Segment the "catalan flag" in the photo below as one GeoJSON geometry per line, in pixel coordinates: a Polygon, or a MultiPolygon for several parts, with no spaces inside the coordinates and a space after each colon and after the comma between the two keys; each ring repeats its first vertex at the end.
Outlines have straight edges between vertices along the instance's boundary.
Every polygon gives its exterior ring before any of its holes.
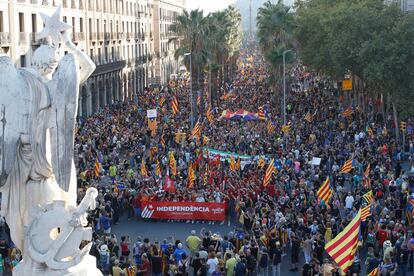
{"type": "Polygon", "coordinates": [[[197,106],[200,106],[201,104],[201,96],[198,96],[197,99],[197,106]]]}
{"type": "Polygon", "coordinates": [[[162,175],[161,167],[159,162],[157,159],[156,164],[156,175],[159,177],[163,176],[162,175]]]}
{"type": "Polygon", "coordinates": [[[414,199],[412,196],[408,198],[408,205],[411,206],[411,217],[414,218],[414,199]]]}
{"type": "Polygon", "coordinates": [[[260,157],[257,163],[258,168],[263,168],[265,165],[265,160],[261,157],[260,157]]]}
{"type": "Polygon", "coordinates": [[[349,107],[345,110],[342,112],[342,116],[347,117],[351,116],[353,113],[353,109],[351,106],[349,107]]]}
{"type": "Polygon", "coordinates": [[[371,210],[371,203],[361,209],[361,221],[365,221],[368,217],[372,215],[371,210]]]}
{"type": "Polygon", "coordinates": [[[309,111],[305,116],[304,120],[305,119],[308,123],[311,123],[313,120],[313,116],[309,111]]]}
{"type": "Polygon", "coordinates": [[[287,125],[283,125],[281,129],[283,133],[287,134],[290,130],[291,126],[291,122],[287,122],[289,123],[287,125]]]}
{"type": "Polygon", "coordinates": [[[372,191],[370,191],[368,192],[363,195],[363,199],[369,204],[373,202],[375,199],[373,194],[372,191]]]}
{"type": "Polygon", "coordinates": [[[171,103],[172,108],[172,112],[175,117],[178,113],[178,100],[176,96],[173,96],[171,103]]]}
{"type": "Polygon", "coordinates": [[[231,156],[230,158],[230,162],[229,167],[230,171],[234,171],[236,170],[236,166],[234,156],[231,156]]]}
{"type": "Polygon", "coordinates": [[[116,178],[114,178],[113,181],[113,189],[114,193],[118,194],[119,192],[119,191],[116,178]]]}
{"type": "Polygon", "coordinates": [[[175,158],[173,152],[170,152],[169,157],[169,163],[171,172],[173,176],[176,176],[177,172],[177,167],[175,158]]]}
{"type": "Polygon", "coordinates": [[[380,275],[380,271],[378,266],[377,268],[373,269],[371,272],[367,273],[367,276],[378,276],[380,275]]]}
{"type": "Polygon", "coordinates": [[[206,116],[210,124],[212,124],[214,122],[214,118],[213,113],[210,105],[208,109],[206,112],[206,116]]]}
{"type": "Polygon", "coordinates": [[[160,138],[160,143],[163,148],[167,147],[166,146],[165,141],[164,134],[163,132],[160,138]]]}
{"type": "Polygon", "coordinates": [[[156,135],[157,127],[157,120],[154,118],[148,118],[148,124],[149,128],[151,131],[151,135],[154,137],[156,135]]]}
{"type": "Polygon", "coordinates": [[[365,171],[364,172],[364,176],[363,180],[364,186],[369,188],[370,186],[371,181],[370,180],[369,176],[370,172],[370,164],[368,164],[365,171]]]}
{"type": "Polygon", "coordinates": [[[192,131],[192,135],[193,139],[199,139],[199,138],[201,135],[201,126],[200,121],[197,121],[197,122],[192,131]]]}
{"type": "Polygon", "coordinates": [[[145,162],[144,158],[142,158],[141,163],[140,174],[143,176],[148,177],[148,173],[145,162]]]}
{"type": "Polygon", "coordinates": [[[273,174],[275,168],[274,167],[274,159],[272,159],[269,164],[267,168],[264,176],[263,185],[265,187],[267,187],[270,181],[273,174]]]}
{"type": "Polygon", "coordinates": [[[192,163],[191,162],[190,160],[188,167],[188,188],[192,188],[194,184],[195,178],[195,174],[192,163]]]}
{"type": "Polygon", "coordinates": [[[98,155],[95,162],[94,170],[95,176],[98,177],[100,176],[101,168],[101,164],[99,160],[99,159],[98,155]]]}
{"type": "Polygon", "coordinates": [[[353,157],[350,158],[352,159],[347,160],[342,167],[340,173],[349,173],[353,168],[353,157]]]}
{"type": "Polygon", "coordinates": [[[266,126],[268,134],[272,134],[274,132],[275,128],[275,127],[272,121],[269,119],[267,122],[267,126],[266,126]]]}
{"type": "Polygon", "coordinates": [[[266,118],[264,108],[265,107],[261,106],[258,108],[258,116],[260,120],[265,120],[266,118]]]}
{"type": "Polygon", "coordinates": [[[241,168],[241,161],[240,157],[239,157],[236,162],[235,167],[236,170],[240,170],[241,168]]]}
{"type": "Polygon", "coordinates": [[[158,148],[156,147],[151,147],[150,150],[150,160],[154,160],[155,156],[156,157],[158,150],[158,148]]]}
{"type": "Polygon", "coordinates": [[[207,185],[209,173],[209,167],[207,163],[206,165],[203,179],[204,185],[207,185]]]}
{"type": "Polygon", "coordinates": [[[358,244],[358,235],[360,230],[361,220],[361,209],[351,222],[347,225],[343,231],[339,233],[336,237],[325,245],[325,249],[342,270],[344,275],[353,263],[355,254],[357,250],[358,244]]]}
{"type": "Polygon", "coordinates": [[[324,201],[326,205],[329,201],[332,196],[333,192],[331,187],[330,184],[330,180],[328,176],[317,192],[317,195],[319,199],[324,201]]]}
{"type": "Polygon", "coordinates": [[[206,136],[204,134],[203,139],[203,145],[207,145],[209,143],[210,139],[206,136]]]}
{"type": "Polygon", "coordinates": [[[373,131],[371,127],[369,127],[367,128],[367,132],[370,138],[371,137],[373,136],[373,131]]]}
{"type": "Polygon", "coordinates": [[[163,105],[165,102],[165,97],[161,97],[159,101],[159,105],[162,106],[163,106],[163,105]]]}

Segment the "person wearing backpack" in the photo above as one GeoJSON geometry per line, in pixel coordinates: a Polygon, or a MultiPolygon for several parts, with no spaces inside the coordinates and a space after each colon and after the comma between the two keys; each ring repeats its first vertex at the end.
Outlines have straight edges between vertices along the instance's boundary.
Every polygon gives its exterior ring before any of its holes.
{"type": "Polygon", "coordinates": [[[233,275],[238,276],[245,276],[247,273],[247,260],[245,258],[241,259],[240,258],[238,255],[236,258],[237,259],[237,263],[234,270],[235,274],[233,275]]]}

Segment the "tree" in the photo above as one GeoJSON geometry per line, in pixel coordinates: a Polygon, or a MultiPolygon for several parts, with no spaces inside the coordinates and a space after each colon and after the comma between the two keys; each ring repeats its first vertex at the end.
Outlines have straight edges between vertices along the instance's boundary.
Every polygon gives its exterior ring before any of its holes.
{"type": "MultiPolygon", "coordinates": [[[[282,55],[285,50],[295,48],[295,43],[293,34],[294,24],[294,14],[290,11],[290,7],[284,5],[282,0],[279,0],[277,4],[274,4],[269,1],[267,2],[259,9],[257,17],[257,35],[262,51],[267,62],[270,64],[272,73],[272,79],[276,84],[276,91],[279,91],[281,87],[280,82],[282,80],[282,55]]],[[[293,59],[293,54],[291,51],[286,57],[288,62],[293,59]]]]}

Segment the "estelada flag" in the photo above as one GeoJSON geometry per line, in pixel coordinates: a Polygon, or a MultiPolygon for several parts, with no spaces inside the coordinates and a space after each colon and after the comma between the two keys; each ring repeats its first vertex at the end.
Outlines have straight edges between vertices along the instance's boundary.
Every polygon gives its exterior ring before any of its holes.
{"type": "Polygon", "coordinates": [[[173,96],[171,103],[172,108],[172,112],[174,116],[177,115],[179,110],[178,109],[178,101],[176,96],[173,96]]]}

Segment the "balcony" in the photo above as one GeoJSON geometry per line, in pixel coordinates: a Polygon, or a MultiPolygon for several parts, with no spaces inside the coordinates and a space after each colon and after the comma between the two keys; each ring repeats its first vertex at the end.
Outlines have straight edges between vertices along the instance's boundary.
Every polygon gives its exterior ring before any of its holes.
{"type": "Polygon", "coordinates": [[[30,33],[30,41],[32,45],[39,45],[40,43],[39,37],[38,39],[39,33],[37,32],[35,33],[30,33]]]}
{"type": "Polygon", "coordinates": [[[63,8],[67,8],[68,7],[67,0],[62,0],[62,4],[63,8]]]}
{"type": "Polygon", "coordinates": [[[37,5],[38,4],[38,0],[30,0],[30,3],[33,4],[37,5]]]}
{"type": "Polygon", "coordinates": [[[134,39],[135,35],[133,32],[129,32],[127,35],[129,40],[134,39]]]}
{"type": "Polygon", "coordinates": [[[105,40],[104,39],[104,33],[102,32],[98,32],[97,35],[97,39],[101,41],[105,40]]]}
{"type": "Polygon", "coordinates": [[[24,32],[20,32],[19,35],[19,45],[27,45],[28,43],[28,33],[24,32]]]}
{"type": "Polygon", "coordinates": [[[42,0],[42,5],[47,6],[49,6],[49,0],[42,0]]]}
{"type": "Polygon", "coordinates": [[[76,9],[76,5],[75,0],[71,0],[71,9],[76,9]]]}
{"type": "Polygon", "coordinates": [[[0,32],[0,45],[3,46],[10,46],[11,42],[11,36],[9,32],[0,32]]]}
{"type": "Polygon", "coordinates": [[[141,34],[141,39],[144,40],[146,39],[146,33],[145,32],[141,34]]]}
{"type": "Polygon", "coordinates": [[[117,34],[117,38],[118,40],[122,40],[125,39],[125,34],[122,32],[117,34]]]}
{"type": "Polygon", "coordinates": [[[77,32],[73,33],[73,41],[76,42],[84,41],[85,39],[85,33],[83,32],[77,32]]]}
{"type": "Polygon", "coordinates": [[[104,40],[107,41],[111,39],[112,38],[112,34],[108,32],[105,32],[104,35],[104,40]]]}
{"type": "Polygon", "coordinates": [[[96,32],[92,32],[90,33],[89,34],[89,39],[92,40],[97,40],[97,33],[96,32]]]}
{"type": "Polygon", "coordinates": [[[79,0],[79,9],[82,10],[84,9],[84,5],[82,0],[79,0]]]}
{"type": "Polygon", "coordinates": [[[92,74],[92,76],[95,76],[107,73],[116,71],[121,70],[126,67],[126,61],[124,60],[120,60],[122,61],[117,61],[109,63],[101,64],[103,65],[98,65],[95,70],[92,74]]]}

